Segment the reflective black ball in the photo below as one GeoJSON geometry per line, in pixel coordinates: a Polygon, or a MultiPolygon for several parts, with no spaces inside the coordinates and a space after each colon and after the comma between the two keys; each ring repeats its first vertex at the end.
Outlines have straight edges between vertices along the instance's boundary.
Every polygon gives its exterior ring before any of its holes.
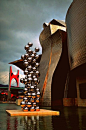
{"type": "Polygon", "coordinates": [[[27,59],[29,63],[32,62],[32,57],[30,57],[27,59]]]}
{"type": "Polygon", "coordinates": [[[22,59],[24,60],[24,55],[22,55],[21,58],[22,59]]]}
{"type": "Polygon", "coordinates": [[[39,48],[37,46],[35,49],[35,52],[39,52],[39,48]]]}
{"type": "Polygon", "coordinates": [[[29,50],[29,45],[27,45],[23,48],[25,48],[25,50],[29,50]]]}
{"type": "Polygon", "coordinates": [[[29,47],[32,47],[33,45],[34,44],[30,42],[28,43],[29,47]]]}
{"type": "Polygon", "coordinates": [[[28,62],[24,62],[24,66],[27,67],[28,66],[28,62]]]}

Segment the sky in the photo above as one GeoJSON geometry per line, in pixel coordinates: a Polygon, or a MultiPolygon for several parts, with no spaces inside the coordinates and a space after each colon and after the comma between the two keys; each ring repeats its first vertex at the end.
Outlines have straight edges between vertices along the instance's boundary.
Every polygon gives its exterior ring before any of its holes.
{"type": "MultiPolygon", "coordinates": [[[[32,47],[33,51],[35,47],[39,47],[40,49],[39,55],[40,54],[42,54],[42,49],[39,40],[39,36],[41,32],[43,29],[43,23],[45,22],[49,23],[52,19],[63,20],[65,21],[66,14],[68,9],[70,5],[73,0],[0,0],[0,84],[9,84],[9,67],[12,66],[7,63],[17,60],[21,58],[21,55],[25,54],[24,46],[27,45],[28,42],[32,42],[33,44],[33,49],[32,47]]],[[[12,64],[13,73],[16,74],[18,69],[19,69],[20,73],[20,78],[24,76],[22,71],[17,67],[13,65],[12,64]]],[[[15,80],[13,78],[11,86],[12,85],[14,85],[16,86],[15,80]]],[[[25,86],[24,85],[20,83],[19,86],[21,87],[25,86]]]]}

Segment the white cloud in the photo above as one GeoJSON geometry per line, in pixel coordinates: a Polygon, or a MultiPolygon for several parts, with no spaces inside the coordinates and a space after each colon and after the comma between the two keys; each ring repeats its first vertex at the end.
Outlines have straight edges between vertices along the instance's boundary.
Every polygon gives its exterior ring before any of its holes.
{"type": "Polygon", "coordinates": [[[23,32],[20,31],[16,32],[16,34],[17,38],[26,39],[28,39],[29,35],[29,33],[27,32],[23,32]]]}
{"type": "Polygon", "coordinates": [[[7,71],[3,71],[5,72],[0,72],[0,83],[3,84],[9,84],[9,72],[7,71]]]}

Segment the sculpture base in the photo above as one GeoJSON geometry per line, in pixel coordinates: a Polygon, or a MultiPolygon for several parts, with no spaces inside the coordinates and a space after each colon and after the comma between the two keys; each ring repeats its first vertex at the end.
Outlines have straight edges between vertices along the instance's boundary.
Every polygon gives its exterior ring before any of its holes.
{"type": "Polygon", "coordinates": [[[40,109],[40,111],[36,111],[30,112],[31,111],[25,112],[24,112],[21,110],[6,110],[7,113],[11,116],[31,116],[36,115],[34,116],[40,115],[38,116],[43,116],[56,115],[60,115],[60,112],[58,111],[54,111],[50,110],[40,109]]]}

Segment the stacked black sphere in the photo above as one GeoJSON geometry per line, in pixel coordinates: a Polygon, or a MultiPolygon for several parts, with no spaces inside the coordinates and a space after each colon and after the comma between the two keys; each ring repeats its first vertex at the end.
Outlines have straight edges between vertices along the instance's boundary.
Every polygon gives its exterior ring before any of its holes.
{"type": "Polygon", "coordinates": [[[38,78],[40,75],[39,71],[37,70],[39,66],[39,63],[37,62],[39,57],[40,56],[36,53],[39,52],[39,48],[35,48],[35,49],[33,52],[30,48],[34,45],[30,42],[25,46],[26,54],[21,56],[22,60],[23,58],[23,63],[25,67],[24,73],[25,77],[26,78],[22,78],[21,77],[20,82],[25,84],[24,93],[23,101],[21,103],[21,107],[23,111],[38,111],[40,110],[39,107],[40,91],[38,87],[37,89],[37,86],[39,83],[40,82],[38,78]]]}

